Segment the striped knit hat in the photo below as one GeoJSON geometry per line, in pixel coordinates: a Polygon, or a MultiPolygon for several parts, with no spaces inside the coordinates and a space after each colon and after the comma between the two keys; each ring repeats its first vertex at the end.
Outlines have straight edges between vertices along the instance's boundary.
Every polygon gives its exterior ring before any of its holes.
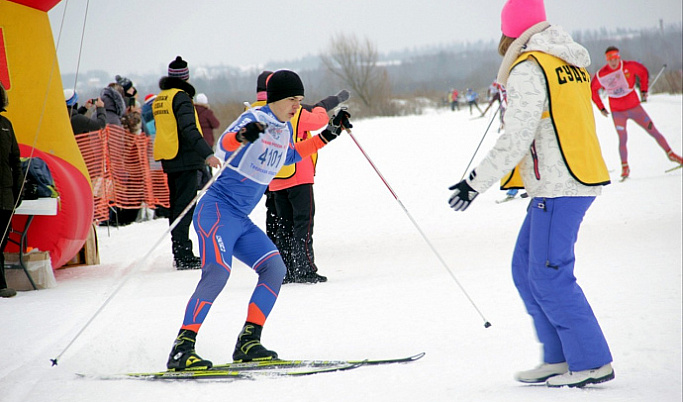
{"type": "Polygon", "coordinates": [[[189,80],[189,69],[186,61],[183,60],[181,56],[177,56],[175,60],[170,63],[168,67],[168,76],[171,77],[179,78],[186,81],[189,80]]]}

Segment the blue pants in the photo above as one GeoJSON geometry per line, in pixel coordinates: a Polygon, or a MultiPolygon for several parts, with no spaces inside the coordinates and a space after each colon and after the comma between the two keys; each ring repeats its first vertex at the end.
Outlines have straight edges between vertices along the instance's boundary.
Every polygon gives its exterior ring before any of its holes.
{"type": "Polygon", "coordinates": [[[571,371],[580,371],[599,367],[612,362],[612,356],[599,324],[574,275],[574,248],[582,218],[596,197],[562,197],[558,198],[534,198],[531,202],[517,240],[512,262],[513,279],[528,312],[532,316],[538,339],[542,343],[545,363],[567,362],[571,371]]]}
{"type": "Polygon", "coordinates": [[[276,301],[286,272],[285,265],[276,247],[263,231],[254,224],[248,217],[235,214],[232,209],[211,197],[205,196],[196,207],[193,219],[199,242],[200,254],[202,261],[202,275],[194,293],[187,305],[182,328],[198,332],[211,306],[226,284],[231,272],[233,255],[254,270],[259,276],[257,284],[250,301],[246,321],[260,325],[264,324],[276,301]]]}

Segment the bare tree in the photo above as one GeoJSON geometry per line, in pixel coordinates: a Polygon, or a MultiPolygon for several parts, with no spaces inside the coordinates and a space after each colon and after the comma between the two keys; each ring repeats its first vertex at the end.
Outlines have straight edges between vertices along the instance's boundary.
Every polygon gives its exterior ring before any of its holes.
{"type": "Polygon", "coordinates": [[[356,99],[360,101],[365,110],[361,115],[376,114],[390,114],[391,94],[391,85],[388,74],[385,68],[379,65],[377,48],[366,38],[362,43],[355,35],[347,37],[342,33],[332,38],[329,53],[321,55],[321,60],[328,71],[349,87],[356,99]]]}

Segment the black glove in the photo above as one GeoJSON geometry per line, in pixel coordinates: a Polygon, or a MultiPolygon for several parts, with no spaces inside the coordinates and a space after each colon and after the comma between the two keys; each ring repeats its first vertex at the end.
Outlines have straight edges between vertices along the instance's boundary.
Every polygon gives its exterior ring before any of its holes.
{"type": "Polygon", "coordinates": [[[348,128],[352,128],[352,125],[348,119],[351,115],[345,110],[340,110],[337,115],[333,116],[331,120],[326,129],[321,132],[320,135],[325,143],[328,143],[336,138],[341,134],[342,130],[348,128]]]}
{"type": "Polygon", "coordinates": [[[463,180],[458,183],[454,185],[449,187],[449,190],[455,190],[449,199],[449,203],[450,207],[456,211],[465,211],[469,206],[473,200],[477,197],[479,193],[473,189],[471,187],[466,181],[467,180],[463,180]]]}
{"type": "Polygon", "coordinates": [[[336,115],[332,117],[330,124],[328,126],[328,130],[336,132],[337,135],[341,133],[341,131],[345,129],[349,129],[353,127],[349,120],[350,114],[347,110],[341,109],[336,115]]]}
{"type": "Polygon", "coordinates": [[[243,142],[247,141],[252,143],[258,139],[261,133],[265,131],[266,126],[258,122],[249,122],[242,128],[237,132],[236,137],[237,142],[243,142]]]}

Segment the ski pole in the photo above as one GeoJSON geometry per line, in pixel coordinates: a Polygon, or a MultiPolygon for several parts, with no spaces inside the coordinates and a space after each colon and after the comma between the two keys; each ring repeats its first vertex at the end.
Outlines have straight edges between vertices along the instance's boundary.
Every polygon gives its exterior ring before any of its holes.
{"type": "Polygon", "coordinates": [[[56,357],[50,360],[53,366],[57,365],[59,359],[73,344],[94,320],[104,309],[108,304],[128,281],[139,269],[145,263],[152,253],[171,231],[178,225],[180,221],[189,211],[228,166],[244,147],[244,143],[240,145],[230,156],[210,179],[181,213],[171,224],[168,228],[157,241],[141,259],[130,264],[124,271],[125,278],[121,282],[67,345],[56,357]]]}
{"type": "Polygon", "coordinates": [[[649,86],[651,88],[653,88],[655,84],[660,77],[663,72],[667,66],[668,65],[664,64],[659,72],[656,76],[655,78],[649,86]]]}
{"type": "Polygon", "coordinates": [[[401,201],[395,192],[365,151],[361,146],[349,128],[344,128],[358,148],[375,171],[392,195],[406,214],[410,220],[444,267],[480,316],[484,321],[484,328],[490,328],[491,324],[484,316],[469,295],[455,276],[452,271],[438,252],[429,240],[415,220],[401,201]]]}
{"type": "Polygon", "coordinates": [[[496,116],[500,110],[501,106],[499,103],[498,107],[494,113],[483,135],[468,164],[460,179],[461,180],[464,178],[468,171],[475,157],[485,138],[496,116]]]}

